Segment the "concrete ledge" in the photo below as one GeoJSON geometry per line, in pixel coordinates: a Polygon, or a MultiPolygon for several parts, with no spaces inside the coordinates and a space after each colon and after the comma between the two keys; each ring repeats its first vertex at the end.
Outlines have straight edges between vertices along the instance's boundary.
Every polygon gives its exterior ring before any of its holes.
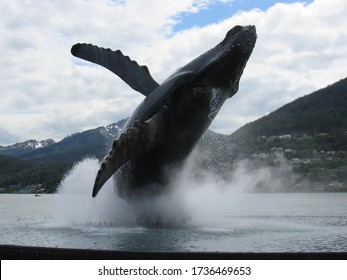
{"type": "Polygon", "coordinates": [[[231,252],[232,253],[224,252],[162,252],[140,251],[97,250],[91,249],[54,248],[46,247],[14,246],[16,245],[0,245],[0,259],[5,260],[79,260],[105,260],[109,259],[118,260],[122,259],[127,260],[167,260],[184,259],[189,260],[212,259],[254,260],[315,260],[319,259],[328,260],[347,260],[347,252],[326,252],[318,253],[314,252],[294,253],[253,253],[243,252],[239,253],[231,252]]]}

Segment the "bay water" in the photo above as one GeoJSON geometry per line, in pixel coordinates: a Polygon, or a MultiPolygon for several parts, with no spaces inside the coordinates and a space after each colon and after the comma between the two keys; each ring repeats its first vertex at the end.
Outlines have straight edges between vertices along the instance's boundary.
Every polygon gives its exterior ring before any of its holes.
{"type": "Polygon", "coordinates": [[[31,194],[0,194],[0,244],[70,248],[157,251],[205,251],[240,252],[347,252],[347,193],[247,193],[210,181],[197,184],[185,179],[175,180],[176,187],[174,191],[153,199],[145,199],[137,203],[130,204],[117,196],[112,187],[112,182],[107,183],[96,198],[91,197],[91,183],[99,165],[93,161],[86,161],[77,166],[71,174],[64,180],[57,194],[42,194],[38,196],[31,194]],[[138,213],[168,222],[160,227],[148,227],[140,222],[138,213]]]}

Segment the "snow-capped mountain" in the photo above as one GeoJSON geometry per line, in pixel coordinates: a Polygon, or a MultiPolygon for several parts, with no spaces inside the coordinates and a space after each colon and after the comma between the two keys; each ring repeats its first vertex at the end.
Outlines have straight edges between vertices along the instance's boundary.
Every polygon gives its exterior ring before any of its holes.
{"type": "Polygon", "coordinates": [[[0,154],[15,156],[21,156],[29,152],[49,146],[56,143],[53,139],[48,139],[39,141],[31,139],[26,141],[3,147],[4,146],[0,146],[0,154]]]}
{"type": "Polygon", "coordinates": [[[93,157],[102,158],[107,153],[111,146],[114,139],[116,139],[120,133],[127,120],[126,118],[105,127],[104,126],[72,134],[57,142],[51,139],[43,140],[44,141],[31,140],[4,147],[0,147],[0,154],[11,156],[20,157],[20,158],[45,162],[50,161],[56,161],[73,162],[78,161],[86,157],[93,157]]]}
{"type": "Polygon", "coordinates": [[[118,136],[128,119],[128,118],[120,120],[116,123],[113,123],[107,126],[106,127],[107,132],[115,138],[118,136]]]}
{"type": "Polygon", "coordinates": [[[27,150],[34,149],[38,149],[46,147],[55,143],[56,142],[52,139],[47,139],[45,140],[38,141],[36,140],[30,140],[23,142],[24,146],[24,149],[29,149],[27,150]]]}

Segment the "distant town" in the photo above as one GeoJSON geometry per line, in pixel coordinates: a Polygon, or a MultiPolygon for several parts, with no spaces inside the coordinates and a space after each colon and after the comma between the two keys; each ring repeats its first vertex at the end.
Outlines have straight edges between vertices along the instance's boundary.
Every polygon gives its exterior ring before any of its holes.
{"type": "Polygon", "coordinates": [[[9,188],[0,188],[0,193],[11,193],[28,194],[33,194],[31,193],[37,194],[46,193],[46,189],[42,187],[42,184],[36,184],[34,185],[25,186],[17,185],[11,185],[7,187],[9,188]]]}

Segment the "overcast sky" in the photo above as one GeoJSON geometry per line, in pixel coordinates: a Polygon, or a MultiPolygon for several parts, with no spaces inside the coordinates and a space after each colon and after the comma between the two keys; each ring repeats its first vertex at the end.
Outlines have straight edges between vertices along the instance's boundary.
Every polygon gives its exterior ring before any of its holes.
{"type": "Polygon", "coordinates": [[[175,70],[212,47],[223,39],[227,31],[235,25],[256,25],[258,36],[256,46],[242,77],[238,94],[227,101],[211,126],[215,132],[231,133],[241,126],[262,116],[299,97],[335,82],[347,76],[347,0],[319,0],[302,2],[286,1],[222,0],[146,0],[110,1],[58,0],[54,1],[38,0],[2,0],[0,4],[1,23],[0,52],[1,79],[0,84],[1,99],[0,106],[0,145],[7,145],[33,138],[39,140],[51,138],[57,141],[72,133],[110,124],[130,115],[143,98],[112,73],[102,67],[74,58],[70,53],[71,46],[78,42],[88,42],[115,50],[119,49],[141,65],[147,65],[156,81],[161,82],[175,70]]]}

